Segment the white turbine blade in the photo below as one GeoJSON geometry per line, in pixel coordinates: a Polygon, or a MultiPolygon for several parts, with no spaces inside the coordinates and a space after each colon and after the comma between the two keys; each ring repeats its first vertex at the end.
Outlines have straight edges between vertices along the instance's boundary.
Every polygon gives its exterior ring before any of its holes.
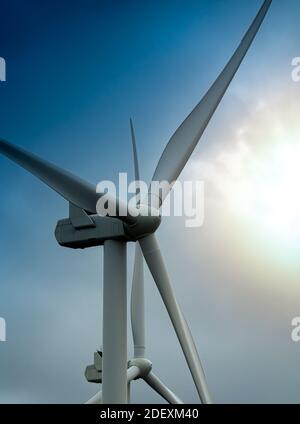
{"type": "Polygon", "coordinates": [[[132,286],[131,299],[131,321],[133,338],[134,346],[134,357],[145,357],[145,325],[144,302],[144,275],[143,258],[140,246],[137,242],[135,248],[135,253],[134,266],[132,286]]]}
{"type": "Polygon", "coordinates": [[[151,387],[163,398],[170,404],[183,404],[183,403],[180,398],[169,389],[152,371],[143,379],[149,384],[150,388],[151,387]]]}
{"type": "Polygon", "coordinates": [[[155,235],[153,234],[144,238],[139,241],[144,256],[148,266],[165,305],[180,343],[188,365],[202,403],[211,403],[211,401],[207,385],[205,376],[197,350],[190,331],[185,319],[175,297],[175,295],[169,279],[165,264],[155,235]]]}
{"type": "Polygon", "coordinates": [[[19,147],[0,139],[0,152],[7,157],[34,175],[67,200],[75,205],[92,213],[96,212],[96,205],[99,194],[96,193],[96,188],[91,184],[85,181],[65,170],[19,147]]]}
{"type": "Polygon", "coordinates": [[[102,401],[102,391],[97,392],[92,398],[90,398],[87,402],[86,400],[85,404],[100,404],[104,403],[102,401]]]}
{"type": "MultiPolygon", "coordinates": [[[[179,127],[171,138],[164,151],[158,163],[153,177],[153,181],[167,181],[171,184],[172,182],[176,181],[191,155],[227,89],[230,84],[258,31],[270,6],[272,0],[266,0],[257,15],[249,29],[232,57],[224,69],[203,98],[179,127]]],[[[162,195],[161,204],[168,193],[166,189],[162,195]]]]}
{"type": "Polygon", "coordinates": [[[130,123],[131,135],[133,151],[134,167],[135,180],[138,181],[140,180],[140,176],[139,167],[137,150],[135,133],[133,124],[132,119],[130,119],[130,123]]]}
{"type": "MultiPolygon", "coordinates": [[[[91,213],[96,213],[96,207],[98,199],[105,193],[96,193],[96,187],[71,173],[70,172],[59,167],[50,162],[43,159],[34,154],[23,149],[4,140],[0,139],[0,153],[7,157],[14,162],[31,173],[71,203],[84,210],[91,213]]],[[[136,219],[128,214],[129,215],[119,218],[129,223],[134,223],[136,219]]],[[[117,211],[121,203],[115,200],[117,204],[117,211]]]]}
{"type": "MultiPolygon", "coordinates": [[[[135,252],[133,276],[131,298],[131,320],[134,348],[134,357],[144,357],[145,353],[145,323],[144,300],[144,277],[143,256],[139,244],[136,242],[135,248],[135,252]]],[[[130,124],[133,152],[134,166],[135,180],[138,181],[140,180],[136,140],[133,124],[130,118],[130,124]]]]}

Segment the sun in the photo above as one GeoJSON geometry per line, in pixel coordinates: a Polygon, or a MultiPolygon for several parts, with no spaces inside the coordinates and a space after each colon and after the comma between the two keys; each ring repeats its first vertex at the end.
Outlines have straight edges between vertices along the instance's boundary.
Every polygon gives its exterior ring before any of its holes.
{"type": "Polygon", "coordinates": [[[240,146],[241,151],[236,157],[240,171],[238,176],[227,176],[227,180],[224,186],[223,195],[227,202],[230,209],[242,219],[247,220],[256,231],[261,231],[275,242],[283,243],[292,247],[300,242],[300,192],[299,188],[300,178],[300,139],[286,133],[283,138],[274,138],[272,142],[256,156],[245,148],[244,144],[240,146]]]}
{"type": "Polygon", "coordinates": [[[287,252],[299,250],[300,244],[300,127],[298,123],[298,103],[280,99],[281,101],[270,103],[261,100],[256,106],[255,112],[245,120],[241,119],[242,125],[234,129],[225,139],[223,134],[222,145],[217,145],[218,151],[214,151],[211,157],[204,159],[197,159],[194,164],[194,169],[205,180],[207,197],[212,196],[215,204],[217,204],[231,216],[247,227],[251,233],[250,237],[264,242],[264,246],[279,247],[287,252]]]}

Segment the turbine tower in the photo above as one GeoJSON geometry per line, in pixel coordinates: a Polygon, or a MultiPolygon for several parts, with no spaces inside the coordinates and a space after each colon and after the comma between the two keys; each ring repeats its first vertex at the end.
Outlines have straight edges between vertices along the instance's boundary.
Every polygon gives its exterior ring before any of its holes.
{"type": "MultiPolygon", "coordinates": [[[[132,380],[142,378],[169,403],[182,403],[180,399],[162,383],[152,370],[152,364],[145,356],[144,282],[143,275],[143,260],[145,260],[164,303],[181,346],[200,399],[201,403],[212,403],[202,365],[190,330],[175,296],[163,257],[155,233],[161,222],[159,214],[134,214],[130,206],[115,199],[117,212],[115,216],[98,216],[96,208],[97,202],[106,193],[97,193],[94,186],[65,170],[21,148],[0,139],[0,152],[34,175],[66,199],[69,203],[69,218],[58,221],[55,233],[58,243],[62,246],[75,249],[104,246],[103,311],[103,352],[96,352],[94,365],[87,368],[86,374],[89,380],[97,382],[102,381],[102,391],[95,395],[88,403],[125,404],[129,399],[129,385],[132,380]],[[128,362],[127,355],[127,281],[126,274],[128,241],[136,244],[131,303],[131,316],[134,347],[134,358],[128,362]],[[119,213],[121,209],[128,211],[125,216],[119,213]]],[[[231,82],[254,39],[264,19],[272,0],[265,0],[258,13],[235,52],[216,80],[202,99],[174,133],[162,154],[151,181],[167,181],[171,183],[176,181],[195,148],[231,82]]],[[[147,211],[154,207],[158,212],[171,188],[165,190],[159,198],[152,192],[150,184],[148,196],[138,207],[147,211]]],[[[135,178],[139,181],[139,169],[135,136],[132,121],[130,121],[135,174],[135,178]]]]}

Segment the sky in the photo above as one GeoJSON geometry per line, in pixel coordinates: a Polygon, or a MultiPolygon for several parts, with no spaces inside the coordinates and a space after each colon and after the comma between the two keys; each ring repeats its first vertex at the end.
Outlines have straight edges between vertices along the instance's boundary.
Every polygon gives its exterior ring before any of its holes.
{"type": "MultiPolygon", "coordinates": [[[[299,56],[300,4],[297,0],[275,0],[250,50],[215,115],[181,176],[181,180],[203,180],[205,185],[205,219],[202,228],[186,229],[183,218],[164,218],[158,236],[176,293],[195,337],[213,400],[218,403],[299,403],[300,372],[298,365],[300,345],[291,340],[291,320],[300,315],[299,258],[300,231],[298,190],[300,149],[298,115],[300,84],[291,80],[291,58],[299,56]]],[[[169,138],[206,91],[227,62],[261,5],[261,0],[232,0],[72,1],[2,0],[0,19],[0,54],[7,62],[7,81],[0,83],[1,137],[38,154],[94,183],[104,180],[117,181],[119,172],[127,172],[134,179],[128,118],[134,118],[142,177],[148,181],[169,138]]],[[[0,403],[83,403],[97,391],[98,387],[85,381],[84,370],[92,361],[94,351],[102,345],[102,248],[75,251],[59,247],[54,236],[56,221],[67,216],[68,208],[66,202],[30,175],[4,158],[0,158],[1,228],[0,253],[0,316],[7,321],[7,342],[0,342],[0,403]]],[[[178,343],[154,283],[146,269],[147,356],[153,363],[154,371],[186,402],[199,402],[178,343]]],[[[159,398],[140,381],[133,385],[132,402],[160,402],[159,398]]],[[[132,272],[133,245],[128,246],[128,293],[132,272]]],[[[132,353],[132,342],[129,338],[129,358],[132,353]]]]}

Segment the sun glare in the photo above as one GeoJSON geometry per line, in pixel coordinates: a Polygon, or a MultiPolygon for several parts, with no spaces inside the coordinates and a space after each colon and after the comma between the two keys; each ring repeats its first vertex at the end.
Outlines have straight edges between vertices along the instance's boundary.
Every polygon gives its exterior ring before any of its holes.
{"type": "Polygon", "coordinates": [[[288,244],[294,244],[300,241],[300,195],[299,191],[300,173],[300,145],[298,141],[287,134],[283,140],[274,138],[271,149],[269,144],[265,151],[256,157],[244,148],[246,146],[241,145],[241,152],[238,156],[238,163],[233,169],[239,169],[239,174],[229,176],[224,186],[223,195],[232,211],[252,223],[252,227],[264,232],[274,240],[288,244]]]}
{"type": "Polygon", "coordinates": [[[255,113],[248,119],[246,124],[237,130],[233,129],[233,136],[222,142],[223,152],[217,145],[218,151],[214,157],[208,159],[195,162],[194,170],[198,169],[205,180],[211,187],[205,190],[209,197],[213,193],[214,201],[226,207],[230,214],[246,225],[251,231],[253,236],[260,237],[275,247],[281,246],[284,250],[299,248],[300,241],[300,129],[298,125],[295,105],[288,104],[284,110],[276,105],[271,107],[264,103],[260,102],[255,113]]]}

